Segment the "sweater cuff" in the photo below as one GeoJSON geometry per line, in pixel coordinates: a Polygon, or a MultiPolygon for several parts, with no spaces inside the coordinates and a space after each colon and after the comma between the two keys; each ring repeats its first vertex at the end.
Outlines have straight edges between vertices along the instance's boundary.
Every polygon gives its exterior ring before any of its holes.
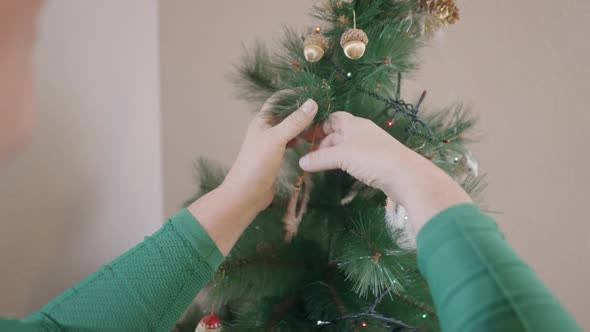
{"type": "Polygon", "coordinates": [[[224,257],[206,231],[187,209],[183,209],[178,214],[173,217],[170,221],[174,226],[200,255],[204,258],[205,262],[214,270],[218,268],[224,260],[224,257]]]}
{"type": "Polygon", "coordinates": [[[457,234],[463,232],[467,229],[471,231],[479,231],[493,229],[497,230],[497,224],[490,218],[482,213],[477,205],[469,204],[461,204],[449,208],[441,212],[424,225],[417,237],[418,262],[421,272],[426,273],[430,258],[444,245],[453,239],[464,236],[464,234],[457,234]],[[458,227],[459,223],[463,227],[458,227]]]}

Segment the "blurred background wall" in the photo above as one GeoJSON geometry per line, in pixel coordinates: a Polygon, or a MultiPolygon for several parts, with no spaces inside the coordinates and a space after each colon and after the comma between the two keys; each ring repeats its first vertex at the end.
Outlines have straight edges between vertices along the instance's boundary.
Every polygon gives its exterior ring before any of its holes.
{"type": "Polygon", "coordinates": [[[0,316],[21,316],[39,308],[46,302],[141,240],[160,226],[162,219],[159,77],[158,8],[156,0],[50,0],[47,4],[40,23],[41,34],[36,56],[39,71],[40,111],[39,128],[29,149],[2,169],[0,179],[0,316]]]}
{"type": "MultiPolygon", "coordinates": [[[[590,133],[586,128],[590,120],[586,91],[590,85],[590,46],[584,32],[590,30],[590,3],[586,0],[472,1],[458,0],[463,18],[422,52],[424,61],[421,70],[402,92],[406,100],[416,100],[422,88],[429,90],[426,106],[436,107],[460,100],[471,106],[481,119],[478,134],[482,141],[472,146],[489,181],[486,200],[488,209],[502,212],[495,215],[507,238],[586,328],[590,329],[590,229],[586,205],[590,198],[590,174],[587,170],[590,133]]],[[[304,15],[314,1],[264,0],[244,2],[173,0],[160,2],[164,177],[164,212],[169,217],[194,190],[192,162],[197,156],[206,156],[228,164],[233,160],[254,107],[235,99],[235,91],[227,77],[242,52],[242,44],[251,45],[258,39],[270,41],[279,36],[282,23],[300,28],[312,22],[304,15]]]]}

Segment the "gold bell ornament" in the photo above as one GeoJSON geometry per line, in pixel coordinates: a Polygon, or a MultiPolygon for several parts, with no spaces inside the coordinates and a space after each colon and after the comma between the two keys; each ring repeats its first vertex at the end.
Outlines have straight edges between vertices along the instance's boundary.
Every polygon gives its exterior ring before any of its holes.
{"type": "Polygon", "coordinates": [[[307,36],[304,40],[304,55],[307,61],[312,62],[316,62],[320,60],[323,56],[329,45],[328,39],[321,33],[321,28],[316,26],[315,32],[307,36]]]}
{"type": "Polygon", "coordinates": [[[362,57],[366,49],[369,40],[367,34],[362,30],[356,28],[356,15],[353,10],[353,29],[348,29],[342,34],[340,43],[343,49],[346,56],[352,60],[356,60],[362,57]]]}

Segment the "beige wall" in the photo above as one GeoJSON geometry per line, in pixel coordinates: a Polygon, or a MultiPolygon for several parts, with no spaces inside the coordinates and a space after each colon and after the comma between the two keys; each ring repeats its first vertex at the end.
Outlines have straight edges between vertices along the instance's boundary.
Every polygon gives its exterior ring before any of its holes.
{"type": "MultiPolygon", "coordinates": [[[[587,107],[590,47],[585,34],[590,28],[590,3],[586,0],[538,1],[460,1],[463,19],[423,53],[425,62],[420,73],[403,93],[408,99],[424,88],[428,89],[427,105],[440,105],[459,100],[471,105],[481,118],[480,133],[482,141],[474,147],[483,168],[489,175],[490,188],[487,192],[487,204],[490,209],[502,212],[496,216],[508,239],[585,326],[590,329],[590,233],[586,205],[590,198],[590,174],[587,170],[590,112],[587,107]]],[[[161,2],[161,44],[165,215],[171,215],[193,191],[191,162],[201,154],[230,164],[238,148],[248,120],[250,106],[234,99],[235,92],[226,77],[241,52],[241,43],[251,44],[258,38],[270,40],[278,35],[281,24],[301,26],[309,22],[304,15],[313,1],[271,0],[243,2],[175,0],[161,2]]]]}
{"type": "Polygon", "coordinates": [[[155,0],[53,0],[48,2],[41,23],[40,43],[37,51],[40,99],[40,126],[32,145],[26,152],[1,171],[0,182],[0,316],[21,316],[33,310],[129,248],[159,227],[162,220],[158,51],[158,23],[157,4],[155,0]]]}

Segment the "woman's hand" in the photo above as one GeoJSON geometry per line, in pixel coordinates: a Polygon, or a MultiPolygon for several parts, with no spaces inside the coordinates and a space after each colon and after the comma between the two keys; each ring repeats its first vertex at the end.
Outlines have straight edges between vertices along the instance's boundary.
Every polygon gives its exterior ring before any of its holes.
{"type": "Polygon", "coordinates": [[[380,189],[393,199],[399,202],[407,208],[414,229],[417,233],[422,225],[440,212],[453,205],[471,202],[470,197],[453,179],[429,161],[400,143],[370,120],[354,116],[345,112],[334,112],[322,127],[324,138],[316,151],[311,152],[300,160],[300,167],[306,171],[313,172],[334,169],[341,169],[368,185],[380,189]]]}
{"type": "Polygon", "coordinates": [[[244,197],[245,202],[259,212],[265,209],[272,201],[275,191],[275,183],[282,164],[287,144],[296,137],[310,125],[317,111],[317,105],[315,101],[309,99],[300,108],[274,127],[268,122],[268,110],[271,106],[270,101],[265,104],[257,116],[250,124],[245,138],[237,158],[225,179],[222,186],[234,192],[239,193],[244,197]]]}
{"type": "Polygon", "coordinates": [[[270,204],[274,195],[276,179],[282,163],[287,144],[296,137],[310,125],[317,112],[317,104],[312,100],[308,100],[302,106],[283,121],[273,126],[268,122],[268,110],[271,106],[270,101],[265,104],[257,116],[250,124],[240,151],[236,160],[221,186],[201,198],[189,206],[189,210],[207,231],[222,253],[226,256],[244,230],[258,214],[270,204]]]}

